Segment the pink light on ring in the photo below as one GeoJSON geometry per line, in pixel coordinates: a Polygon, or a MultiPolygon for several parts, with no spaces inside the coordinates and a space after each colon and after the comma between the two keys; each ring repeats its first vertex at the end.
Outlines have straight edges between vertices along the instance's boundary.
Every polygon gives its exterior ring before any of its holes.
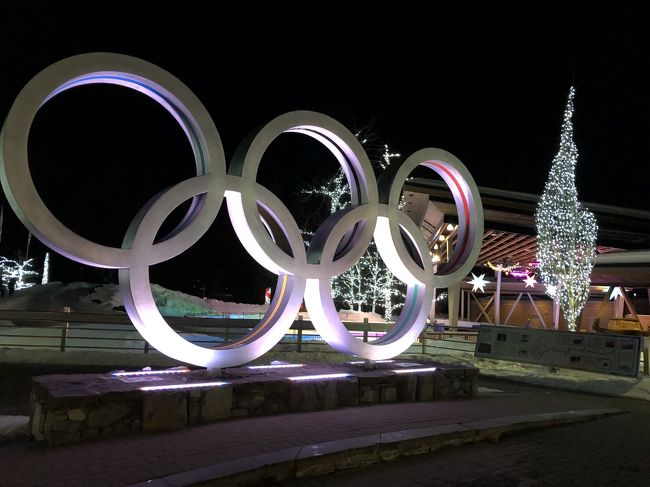
{"type": "Polygon", "coordinates": [[[511,270],[509,274],[517,279],[526,278],[529,276],[529,272],[528,271],[520,270],[511,270]]]}

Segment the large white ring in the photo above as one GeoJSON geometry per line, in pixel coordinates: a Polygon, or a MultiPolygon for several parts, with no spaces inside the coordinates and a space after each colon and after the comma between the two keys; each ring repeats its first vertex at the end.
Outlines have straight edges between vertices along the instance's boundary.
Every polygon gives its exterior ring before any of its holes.
{"type": "Polygon", "coordinates": [[[303,296],[314,325],[323,338],[338,350],[373,360],[389,358],[405,351],[423,330],[435,287],[447,287],[463,278],[474,265],[480,249],[483,230],[483,212],[478,190],[468,170],[456,157],[439,149],[424,149],[413,154],[401,166],[393,165],[382,177],[378,188],[367,154],[352,133],[335,120],[322,114],[302,111],[287,113],[276,118],[240,145],[226,175],[223,149],[215,125],[201,102],[182,82],[157,66],[132,57],[107,53],[96,53],[71,57],[46,68],[27,84],[13,104],[0,135],[0,178],[11,206],[29,230],[51,248],[76,261],[93,266],[119,269],[121,295],[130,318],[143,337],[162,353],[181,361],[210,368],[233,366],[251,361],[265,353],[283,337],[297,315],[303,296]],[[43,102],[72,87],[95,83],[114,84],[134,89],[152,98],[172,114],[186,134],[194,152],[197,175],[157,194],[134,218],[119,249],[100,245],[72,232],[54,217],[37,193],[30,174],[27,156],[27,141],[33,118],[43,102]],[[150,289],[149,266],[171,259],[194,244],[210,228],[225,195],[232,224],[243,246],[259,264],[278,275],[277,293],[266,314],[254,329],[242,339],[214,349],[195,346],[175,333],[158,312],[150,289]],[[341,165],[350,187],[352,206],[329,217],[318,228],[306,253],[298,225],[280,199],[256,181],[260,161],[269,144],[284,132],[305,134],[327,147],[341,165]],[[408,286],[403,312],[392,329],[380,339],[367,344],[349,334],[336,313],[330,287],[330,278],[347,270],[361,258],[373,236],[381,255],[391,271],[408,286]],[[434,275],[426,244],[416,225],[397,208],[402,186],[409,173],[420,164],[435,170],[450,187],[458,208],[459,222],[458,242],[447,265],[439,267],[439,273],[434,275]],[[166,238],[153,242],[160,226],[174,209],[191,198],[192,204],[184,219],[166,238]]]}

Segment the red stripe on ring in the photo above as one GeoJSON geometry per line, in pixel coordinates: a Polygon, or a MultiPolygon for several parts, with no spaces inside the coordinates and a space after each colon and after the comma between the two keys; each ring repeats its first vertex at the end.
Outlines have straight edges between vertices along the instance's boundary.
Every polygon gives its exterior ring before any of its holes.
{"type": "Polygon", "coordinates": [[[461,197],[465,214],[465,220],[466,230],[462,244],[461,250],[456,255],[456,257],[448,267],[453,268],[456,264],[460,256],[462,256],[468,243],[469,237],[470,213],[466,194],[461,187],[459,182],[456,178],[446,167],[441,164],[436,162],[432,162],[432,165],[444,171],[454,183],[461,197]]]}

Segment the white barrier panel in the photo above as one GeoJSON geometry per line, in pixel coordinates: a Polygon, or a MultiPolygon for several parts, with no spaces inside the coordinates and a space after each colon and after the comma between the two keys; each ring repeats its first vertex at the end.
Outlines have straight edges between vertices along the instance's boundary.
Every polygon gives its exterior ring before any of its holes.
{"type": "Polygon", "coordinates": [[[475,352],[476,357],[531,363],[586,370],[592,372],[631,376],[637,376],[639,372],[640,353],[642,344],[642,337],[623,335],[569,332],[502,326],[480,325],[475,352]]]}

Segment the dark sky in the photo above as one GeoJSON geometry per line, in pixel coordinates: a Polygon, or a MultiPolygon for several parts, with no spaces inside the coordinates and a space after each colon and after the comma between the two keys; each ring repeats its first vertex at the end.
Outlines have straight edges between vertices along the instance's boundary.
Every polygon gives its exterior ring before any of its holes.
{"type": "MultiPolygon", "coordinates": [[[[0,80],[0,115],[3,119],[18,92],[31,77],[50,64],[70,55],[95,51],[112,51],[140,57],[171,72],[189,86],[209,110],[221,135],[228,159],[246,134],[278,115],[296,109],[321,110],[354,130],[371,124],[377,136],[405,156],[423,147],[439,147],[454,153],[468,166],[478,185],[540,194],[558,144],[562,113],[570,84],[576,84],[575,138],[580,154],[577,170],[578,195],[583,200],[649,210],[650,161],[650,28],[641,7],[613,2],[597,7],[584,3],[531,7],[495,2],[478,9],[463,5],[453,12],[433,6],[392,5],[388,8],[347,3],[291,4],[261,10],[256,2],[246,3],[205,9],[203,2],[166,8],[159,2],[141,6],[100,3],[106,10],[89,10],[57,2],[57,6],[25,7],[4,3],[0,12],[0,40],[3,47],[0,80]]],[[[115,87],[94,86],[70,91],[52,100],[37,115],[30,138],[30,161],[38,189],[59,219],[82,235],[108,245],[119,245],[129,221],[142,204],[159,191],[192,175],[192,156],[182,133],[164,110],[143,96],[115,87]]],[[[236,241],[226,220],[222,218],[190,252],[152,270],[152,280],[173,289],[190,290],[195,281],[206,285],[209,294],[231,293],[235,299],[256,301],[274,280],[263,269],[249,271],[252,261],[236,241]]],[[[298,191],[303,186],[316,185],[336,169],[335,164],[315,143],[289,136],[272,147],[261,167],[260,182],[281,196],[299,219],[316,218],[298,191]]],[[[0,255],[16,256],[25,249],[26,231],[6,205],[0,255]]],[[[52,278],[60,280],[114,279],[114,272],[103,275],[60,257],[53,259],[52,278]]],[[[29,254],[41,262],[46,248],[34,241],[29,254]]]]}

